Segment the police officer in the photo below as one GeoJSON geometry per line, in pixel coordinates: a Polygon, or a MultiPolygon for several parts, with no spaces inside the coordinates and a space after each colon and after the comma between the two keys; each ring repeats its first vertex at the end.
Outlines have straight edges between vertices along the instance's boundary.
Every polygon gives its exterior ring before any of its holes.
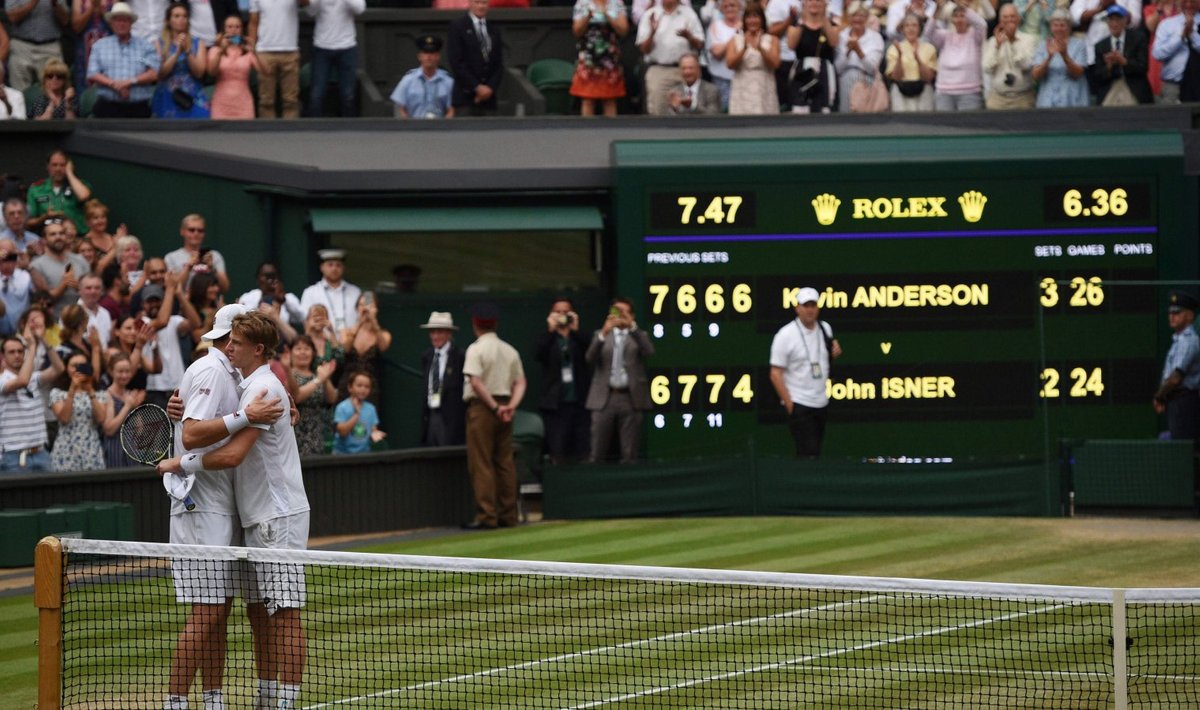
{"type": "Polygon", "coordinates": [[[1161,383],[1153,399],[1155,411],[1161,414],[1166,413],[1170,438],[1174,440],[1196,440],[1200,423],[1200,339],[1193,327],[1200,302],[1190,293],[1176,290],[1169,293],[1168,322],[1174,332],[1163,370],[1161,383]]]}

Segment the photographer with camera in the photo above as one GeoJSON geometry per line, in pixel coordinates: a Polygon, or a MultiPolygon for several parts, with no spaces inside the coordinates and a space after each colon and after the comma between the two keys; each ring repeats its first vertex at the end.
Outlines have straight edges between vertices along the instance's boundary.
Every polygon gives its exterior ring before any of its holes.
{"type": "Polygon", "coordinates": [[[624,297],[613,298],[609,312],[601,329],[595,332],[585,356],[588,363],[593,369],[593,377],[586,401],[587,408],[592,412],[592,435],[590,460],[595,463],[605,461],[611,448],[614,429],[618,435],[620,444],[620,459],[622,463],[633,463],[637,460],[643,413],[652,408],[645,360],[654,354],[654,347],[647,333],[639,329],[634,317],[632,300],[624,297]]]}
{"type": "Polygon", "coordinates": [[[228,292],[230,283],[226,271],[225,262],[220,252],[203,246],[206,235],[206,223],[204,217],[198,214],[188,214],[181,221],[180,232],[184,246],[165,255],[164,260],[169,271],[188,273],[188,279],[193,272],[209,272],[214,274],[223,294],[228,292]]]}
{"type": "Polygon", "coordinates": [[[1038,37],[1018,31],[1021,21],[1021,15],[1013,4],[1007,4],[1000,7],[998,24],[991,38],[984,42],[981,61],[984,75],[990,77],[989,88],[986,98],[986,108],[990,110],[1019,109],[1033,109],[1036,99],[1036,89],[1032,76],[1033,56],[1037,47],[1038,37]]]}
{"type": "Polygon", "coordinates": [[[538,335],[535,345],[535,357],[542,367],[542,383],[539,406],[545,429],[545,444],[552,463],[568,462],[587,458],[590,447],[591,415],[584,405],[590,381],[590,371],[585,358],[590,338],[579,330],[579,318],[571,301],[565,297],[555,298],[546,320],[547,329],[538,335]]]}
{"type": "Polygon", "coordinates": [[[87,355],[76,352],[67,359],[66,368],[69,384],[65,391],[59,388],[52,389],[50,395],[51,408],[59,423],[58,431],[50,457],[52,469],[56,471],[79,471],[104,469],[105,465],[98,427],[103,424],[107,412],[108,394],[104,391],[96,392],[94,380],[94,371],[87,355]]]}
{"type": "Polygon", "coordinates": [[[242,294],[236,302],[253,310],[259,310],[273,319],[276,323],[283,341],[291,344],[302,331],[305,318],[298,297],[285,289],[278,266],[274,262],[261,262],[256,271],[257,288],[242,294]]]}

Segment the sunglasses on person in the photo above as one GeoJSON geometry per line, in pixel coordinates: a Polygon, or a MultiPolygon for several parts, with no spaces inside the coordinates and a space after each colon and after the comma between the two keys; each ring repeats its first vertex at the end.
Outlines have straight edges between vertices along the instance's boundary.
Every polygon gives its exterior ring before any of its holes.
{"type": "Polygon", "coordinates": [[[46,75],[46,79],[61,79],[65,80],[67,78],[66,74],[56,73],[50,73],[46,75]]]}

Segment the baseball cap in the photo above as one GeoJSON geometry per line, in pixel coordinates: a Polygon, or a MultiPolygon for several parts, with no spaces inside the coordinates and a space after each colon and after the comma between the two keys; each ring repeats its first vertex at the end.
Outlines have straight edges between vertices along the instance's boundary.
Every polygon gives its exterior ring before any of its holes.
{"type": "Polygon", "coordinates": [[[150,283],[144,286],[140,292],[142,300],[156,299],[163,300],[165,293],[163,287],[157,284],[150,283]]]}
{"type": "Polygon", "coordinates": [[[233,319],[237,316],[249,312],[249,308],[239,303],[234,303],[226,305],[219,309],[215,315],[212,329],[203,335],[202,339],[211,341],[219,339],[225,336],[231,331],[233,319]]]}
{"type": "Polygon", "coordinates": [[[1127,18],[1130,17],[1130,12],[1124,7],[1115,3],[1114,5],[1110,6],[1105,16],[1106,19],[1116,17],[1123,17],[1127,18]]]}
{"type": "Polygon", "coordinates": [[[819,294],[816,289],[809,287],[799,289],[796,304],[803,304],[811,302],[816,303],[819,299],[819,294]]]}

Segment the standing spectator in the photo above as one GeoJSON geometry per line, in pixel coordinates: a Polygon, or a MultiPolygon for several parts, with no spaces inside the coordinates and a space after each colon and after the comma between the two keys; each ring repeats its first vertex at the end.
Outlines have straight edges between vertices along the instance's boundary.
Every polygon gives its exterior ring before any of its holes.
{"type": "Polygon", "coordinates": [[[315,20],[313,35],[312,77],[309,101],[309,115],[316,117],[322,116],[331,71],[336,71],[338,79],[339,116],[350,117],[357,115],[355,104],[357,82],[358,52],[356,36],[355,18],[366,10],[366,0],[312,0],[306,10],[315,20]]]}
{"type": "Polygon", "coordinates": [[[32,279],[28,271],[18,266],[20,256],[14,243],[9,239],[0,239],[0,336],[10,336],[17,332],[16,322],[30,308],[33,289],[32,279]]]}
{"type": "Polygon", "coordinates": [[[65,306],[76,302],[79,296],[78,289],[79,279],[90,272],[90,266],[83,257],[69,250],[68,239],[61,218],[52,218],[46,222],[44,229],[46,253],[33,260],[30,266],[30,272],[36,289],[49,292],[53,305],[54,314],[56,319],[65,306]]]}
{"type": "MultiPolygon", "coordinates": [[[[73,251],[85,259],[89,265],[89,272],[96,273],[99,258],[98,253],[94,246],[89,242],[85,240],[79,240],[74,242],[73,251]]],[[[72,224],[70,222],[66,222],[64,226],[72,224]]],[[[68,234],[71,228],[68,226],[68,234]]]]}
{"type": "Polygon", "coordinates": [[[119,430],[131,411],[143,403],[146,391],[129,388],[135,372],[127,355],[119,354],[109,360],[108,371],[112,383],[105,391],[107,395],[105,417],[102,427],[101,447],[103,451],[105,466],[109,468],[133,467],[135,463],[126,455],[120,442],[119,430]]]}
{"type": "MultiPolygon", "coordinates": [[[[344,352],[336,335],[329,323],[328,312],[325,306],[321,304],[315,304],[309,311],[304,323],[304,334],[312,340],[315,349],[314,366],[318,366],[329,361],[335,361],[340,369],[344,358],[344,352]]],[[[341,374],[340,370],[336,375],[340,378],[341,374]]]]}
{"type": "Polygon", "coordinates": [[[9,86],[5,82],[6,78],[2,63],[0,66],[0,120],[24,120],[28,117],[24,94],[20,91],[9,86]]]}
{"type": "Polygon", "coordinates": [[[128,284],[122,280],[119,266],[111,262],[101,273],[102,287],[104,292],[100,300],[100,305],[108,311],[115,325],[128,311],[128,284]]]}
{"type": "Polygon", "coordinates": [[[136,390],[143,390],[147,388],[148,376],[162,372],[162,364],[157,348],[146,348],[147,344],[155,341],[155,332],[151,325],[135,316],[127,315],[118,321],[114,337],[107,352],[110,364],[115,357],[126,356],[132,369],[131,381],[128,386],[136,390]]]}
{"type": "Polygon", "coordinates": [[[283,302],[287,320],[298,327],[302,327],[305,317],[300,301],[294,294],[287,292],[283,284],[278,266],[274,262],[261,262],[256,271],[256,281],[258,288],[246,292],[237,298],[237,302],[252,310],[258,309],[259,305],[265,301],[270,304],[283,302]]]}
{"type": "Polygon", "coordinates": [[[53,388],[50,394],[51,408],[59,422],[58,431],[51,454],[51,466],[56,471],[82,471],[103,469],[105,465],[98,429],[105,421],[109,404],[106,391],[96,392],[92,366],[85,355],[78,353],[71,355],[66,362],[69,385],[67,389],[53,388]]]}
{"type": "Polygon", "coordinates": [[[70,6],[60,0],[6,0],[5,5],[11,32],[8,66],[13,88],[21,91],[37,83],[39,72],[48,59],[63,60],[60,43],[61,37],[61,28],[67,26],[70,19],[70,6]]]}
{"type": "Polygon", "coordinates": [[[1011,3],[1018,14],[1018,31],[1028,35],[1038,41],[1043,41],[1049,37],[1049,17],[1051,4],[1049,0],[1015,0],[1011,3]]]}
{"type": "Polygon", "coordinates": [[[1192,294],[1182,291],[1173,291],[1169,294],[1168,323],[1172,331],[1172,343],[1166,357],[1159,386],[1153,397],[1154,411],[1159,414],[1166,414],[1169,435],[1172,440],[1185,440],[1200,441],[1200,340],[1194,328],[1196,313],[1200,303],[1192,294]]]}
{"type": "Polygon", "coordinates": [[[594,332],[585,357],[592,370],[592,378],[585,406],[592,412],[591,461],[596,464],[607,459],[616,430],[620,445],[620,459],[622,463],[634,463],[638,456],[643,412],[652,409],[645,361],[654,354],[654,347],[645,331],[639,329],[634,318],[632,300],[621,297],[615,299],[601,329],[594,332]]]}
{"type": "Polygon", "coordinates": [[[213,325],[217,312],[224,304],[219,285],[211,273],[196,273],[187,286],[187,297],[196,311],[201,321],[201,326],[193,330],[191,334],[192,342],[201,347],[203,335],[213,329],[213,325]]]}
{"type": "Polygon", "coordinates": [[[310,0],[250,0],[249,44],[262,68],[259,75],[258,98],[259,118],[276,119],[277,89],[282,118],[298,118],[300,114],[300,68],[298,7],[308,6],[310,0]]]}
{"type": "Polygon", "coordinates": [[[756,0],[751,0],[747,5],[741,24],[743,28],[731,41],[725,53],[725,62],[733,73],[730,91],[729,113],[733,115],[773,115],[781,112],[775,80],[775,72],[781,60],[781,44],[778,38],[766,31],[766,17],[762,7],[756,0]]]}
{"type": "Polygon", "coordinates": [[[139,290],[145,281],[145,274],[142,265],[143,254],[140,242],[137,237],[130,235],[118,237],[116,247],[117,255],[117,263],[122,277],[129,288],[129,294],[139,290]]]}
{"type": "Polygon", "coordinates": [[[699,18],[690,6],[681,5],[679,0],[661,0],[661,4],[657,4],[641,16],[636,37],[636,43],[646,65],[644,80],[644,92],[646,112],[651,115],[667,115],[670,111],[668,93],[682,78],[679,69],[680,59],[686,54],[702,50],[704,43],[704,33],[699,18]]]}
{"type": "Polygon", "coordinates": [[[111,316],[107,310],[100,305],[100,301],[103,294],[102,280],[100,276],[90,273],[79,279],[79,287],[80,297],[78,303],[83,309],[87,316],[87,327],[89,331],[94,329],[99,339],[92,345],[101,349],[109,343],[113,332],[113,324],[111,316]]]}
{"type": "Polygon", "coordinates": [[[0,239],[7,239],[12,241],[16,252],[24,258],[24,266],[28,266],[30,260],[34,257],[44,253],[44,245],[38,236],[26,228],[28,214],[25,202],[22,198],[13,196],[6,199],[3,206],[3,212],[5,227],[0,233],[0,239]]]}
{"type": "Polygon", "coordinates": [[[893,112],[933,111],[934,107],[934,96],[933,83],[937,70],[937,52],[934,46],[920,38],[921,19],[916,15],[908,14],[899,26],[903,38],[894,40],[886,51],[887,65],[886,73],[892,81],[891,102],[893,112]]]}
{"type": "Polygon", "coordinates": [[[349,396],[337,405],[334,411],[333,421],[335,430],[333,454],[369,453],[373,444],[382,441],[387,435],[378,428],[380,422],[376,407],[369,401],[374,383],[369,373],[361,371],[346,376],[349,381],[349,396]]]}
{"type": "Polygon", "coordinates": [[[1039,83],[1036,106],[1040,108],[1071,107],[1088,107],[1088,88],[1085,76],[1088,52],[1084,41],[1071,36],[1071,14],[1065,10],[1056,10],[1051,16],[1051,36],[1045,43],[1038,46],[1034,54],[1032,76],[1039,83]]]}
{"type": "Polygon", "coordinates": [[[547,329],[540,333],[535,343],[535,357],[542,366],[542,391],[539,400],[539,408],[545,428],[545,444],[552,463],[560,463],[587,458],[590,451],[591,417],[584,404],[589,388],[591,374],[585,357],[590,340],[580,329],[580,321],[571,301],[564,297],[554,301],[546,320],[547,329]]]}
{"type": "Polygon", "coordinates": [[[729,112],[730,88],[734,72],[726,62],[726,55],[733,39],[742,30],[742,0],[721,0],[719,6],[721,17],[714,17],[707,27],[705,52],[710,75],[719,92],[722,112],[729,112]]]}
{"type": "Polygon", "coordinates": [[[933,17],[937,9],[936,0],[896,0],[895,2],[891,2],[887,9],[886,25],[884,33],[885,39],[895,41],[903,38],[904,34],[901,25],[907,16],[911,14],[917,17],[922,28],[927,19],[933,17]]]}
{"type": "Polygon", "coordinates": [[[22,474],[34,471],[50,471],[51,465],[47,444],[48,438],[42,393],[63,370],[63,364],[57,352],[45,343],[45,324],[31,318],[26,324],[22,338],[10,336],[2,340],[3,370],[0,374],[0,467],[0,473],[22,474]],[[40,371],[34,371],[38,349],[44,349],[49,360],[48,367],[40,371]]]}
{"type": "Polygon", "coordinates": [[[837,104],[837,81],[834,63],[836,48],[840,37],[832,17],[828,12],[826,0],[802,0],[802,12],[799,21],[788,29],[787,44],[796,54],[794,73],[791,82],[791,108],[794,113],[829,113],[837,104]]]}
{"type": "MultiPolygon", "coordinates": [[[[343,329],[340,335],[344,356],[341,392],[348,394],[349,382],[355,372],[364,371],[371,373],[374,384],[381,382],[383,354],[389,349],[392,341],[392,334],[380,325],[378,319],[378,306],[374,292],[369,291],[362,294],[356,303],[357,321],[355,326],[343,329]]],[[[371,402],[379,406],[379,392],[373,391],[371,402]]]]}
{"type": "Polygon", "coordinates": [[[126,235],[126,228],[123,224],[119,227],[117,235],[108,232],[108,207],[94,197],[85,204],[85,217],[88,227],[88,231],[82,235],[80,244],[87,242],[96,250],[99,260],[94,270],[102,274],[107,265],[117,263],[117,237],[126,235]]]}
{"type": "Polygon", "coordinates": [[[767,19],[767,32],[779,40],[780,48],[780,64],[775,70],[775,85],[778,103],[781,108],[790,111],[790,74],[796,58],[795,52],[788,45],[786,38],[787,30],[798,21],[801,13],[801,0],[769,0],[765,8],[765,15],[767,19]]]}
{"type": "Polygon", "coordinates": [[[157,81],[160,64],[159,56],[150,42],[132,34],[132,28],[138,17],[126,2],[116,2],[105,17],[115,33],[96,42],[92,49],[87,70],[88,82],[99,87],[97,100],[92,113],[98,118],[146,118],[151,116],[150,102],[157,81]]]}
{"type": "Polygon", "coordinates": [[[1143,4],[1143,16],[1144,28],[1149,36],[1148,79],[1151,85],[1154,97],[1160,97],[1162,89],[1162,64],[1153,54],[1154,40],[1158,26],[1163,20],[1181,13],[1181,0],[1158,0],[1143,4]]]}
{"type": "Polygon", "coordinates": [[[673,114],[720,114],[720,94],[715,85],[701,78],[701,69],[699,61],[695,55],[687,54],[680,59],[679,65],[681,81],[668,91],[669,110],[673,114]]]}
{"type": "Polygon", "coordinates": [[[340,249],[323,249],[318,251],[322,280],[306,288],[301,297],[301,309],[307,314],[314,305],[319,304],[325,306],[328,317],[332,322],[335,333],[357,325],[357,312],[355,307],[361,294],[361,289],[353,284],[343,279],[345,268],[345,251],[340,249]]]}
{"type": "MultiPolygon", "coordinates": [[[[1200,51],[1200,29],[1195,20],[1196,0],[1180,0],[1180,12],[1159,22],[1155,35],[1153,55],[1162,65],[1161,76],[1161,102],[1167,104],[1179,104],[1183,97],[1182,84],[1190,55],[1194,51],[1200,51]]],[[[1195,88],[1190,86],[1189,91],[1195,88]]]]}
{"type": "Polygon", "coordinates": [[[422,353],[421,361],[426,387],[426,396],[422,409],[421,446],[452,446],[463,445],[466,440],[466,405],[464,401],[464,388],[463,369],[466,353],[453,342],[453,333],[458,330],[450,313],[433,311],[428,321],[419,327],[428,332],[431,347],[422,353]]]}
{"type": "Polygon", "coordinates": [[[214,46],[215,40],[225,21],[230,15],[239,15],[239,9],[237,0],[188,0],[190,7],[190,32],[208,47],[214,46]]]}
{"type": "Polygon", "coordinates": [[[255,105],[249,82],[251,69],[262,75],[264,70],[253,48],[244,41],[242,20],[238,14],[231,14],[225,19],[222,32],[215,41],[215,46],[209,50],[207,62],[208,73],[217,79],[211,103],[211,117],[215,119],[238,119],[247,120],[255,118],[255,105]]]}
{"type": "Polygon", "coordinates": [[[141,289],[144,308],[144,321],[150,323],[155,332],[155,338],[149,347],[156,350],[162,365],[161,373],[149,375],[147,386],[147,401],[165,407],[172,391],[181,382],[186,366],[180,344],[180,337],[189,333],[200,325],[199,317],[181,290],[181,280],[176,274],[169,272],[165,275],[166,288],[152,283],[141,289]],[[171,315],[175,302],[180,303],[182,315],[171,315]]]}
{"type": "Polygon", "coordinates": [[[436,37],[428,35],[418,39],[418,67],[407,71],[388,98],[393,102],[395,116],[401,118],[421,118],[426,119],[451,118],[455,115],[452,100],[454,81],[450,74],[439,66],[441,55],[442,42],[436,37]]]}
{"type": "Polygon", "coordinates": [[[170,0],[130,0],[133,11],[143,18],[133,30],[133,34],[151,44],[159,37],[164,27],[163,19],[170,0]]]}
{"type": "Polygon", "coordinates": [[[1015,7],[1010,3],[1002,6],[999,11],[999,21],[991,40],[984,43],[981,60],[983,73],[989,77],[986,107],[990,110],[1034,108],[1036,99],[1036,89],[1032,74],[1033,57],[1039,41],[1034,36],[1018,30],[1021,19],[1015,7]]]}
{"type": "Polygon", "coordinates": [[[870,82],[883,79],[877,76],[884,52],[884,40],[878,31],[869,27],[868,22],[871,16],[868,6],[860,0],[854,0],[847,10],[848,26],[841,31],[838,45],[836,49],[835,68],[838,76],[838,110],[843,113],[850,112],[850,95],[854,86],[862,81],[870,82]]]}
{"type": "Polygon", "coordinates": [[[1120,105],[1151,104],[1155,100],[1147,77],[1148,45],[1146,36],[1142,31],[1128,28],[1128,11],[1120,5],[1114,5],[1109,8],[1106,20],[1111,34],[1096,44],[1094,49],[1095,63],[1089,67],[1090,77],[1098,103],[1105,106],[1120,105]]]}
{"type": "Polygon", "coordinates": [[[88,314],[80,304],[74,303],[64,307],[59,322],[58,349],[65,362],[68,357],[77,353],[86,356],[90,364],[93,379],[98,382],[104,371],[105,349],[94,329],[88,327],[88,314]]]}
{"type": "Polygon", "coordinates": [[[487,25],[488,0],[469,0],[469,11],[451,22],[448,30],[447,51],[454,81],[453,100],[456,116],[481,116],[495,114],[498,104],[496,93],[502,80],[504,71],[502,37],[497,27],[487,25]]]}
{"type": "Polygon", "coordinates": [[[75,35],[75,57],[71,64],[74,68],[75,79],[74,84],[75,94],[80,95],[87,89],[86,72],[92,48],[97,41],[112,34],[112,30],[104,18],[105,14],[111,10],[114,0],[72,0],[71,28],[75,35]]]}
{"type": "Polygon", "coordinates": [[[165,26],[161,35],[154,40],[159,57],[158,85],[152,98],[152,115],[157,118],[178,118],[205,119],[210,117],[209,101],[202,82],[206,72],[207,47],[204,42],[190,34],[190,5],[186,2],[177,0],[168,6],[165,26]]]}
{"type": "Polygon", "coordinates": [[[183,243],[181,247],[166,254],[163,259],[169,271],[185,274],[189,279],[192,273],[213,273],[223,293],[229,290],[229,282],[223,257],[220,252],[203,246],[206,235],[206,222],[203,216],[198,214],[189,214],[181,219],[180,232],[183,243]]]}
{"type": "Polygon", "coordinates": [[[291,374],[296,404],[300,417],[295,426],[295,434],[299,451],[302,456],[322,454],[326,452],[326,442],[331,436],[332,430],[330,406],[337,401],[337,392],[331,379],[337,366],[336,361],[328,361],[315,366],[315,345],[307,335],[300,335],[291,346],[291,374]]]}
{"type": "Polygon", "coordinates": [[[1072,0],[1069,11],[1071,27],[1076,27],[1086,32],[1083,41],[1086,51],[1086,60],[1082,63],[1085,67],[1095,62],[1094,45],[1110,34],[1105,20],[1106,14],[1113,7],[1121,7],[1126,10],[1130,28],[1141,29],[1143,0],[1072,0]]]}
{"type": "Polygon", "coordinates": [[[512,434],[512,419],[526,391],[526,380],[519,355],[513,347],[499,338],[496,333],[500,310],[491,302],[474,305],[471,314],[476,340],[467,348],[463,370],[469,385],[464,387],[464,399],[467,403],[467,443],[468,467],[476,505],[475,519],[464,526],[469,529],[490,529],[500,526],[514,526],[518,523],[517,500],[517,476],[513,457],[512,434]]]}
{"type": "Polygon", "coordinates": [[[82,206],[93,196],[91,186],[75,174],[74,164],[64,150],[56,150],[49,155],[47,163],[47,178],[36,181],[29,188],[27,194],[27,214],[26,229],[41,232],[47,219],[65,217],[71,220],[80,231],[84,232],[88,230],[82,206]]]}
{"type": "Polygon", "coordinates": [[[828,400],[826,389],[831,364],[842,352],[829,324],[819,320],[818,293],[815,289],[806,287],[799,290],[795,309],[796,317],[778,331],[773,338],[770,353],[770,380],[787,414],[789,430],[793,439],[797,457],[814,459],[819,457],[825,429],[828,400]]]}
{"type": "Polygon", "coordinates": [[[573,11],[572,31],[577,40],[577,62],[569,93],[581,100],[581,115],[592,116],[596,114],[596,101],[602,102],[602,111],[605,116],[617,116],[617,100],[626,95],[623,66],[621,62],[620,47],[621,40],[628,32],[630,26],[622,0],[576,0],[573,11]]]}
{"type": "MultiPolygon", "coordinates": [[[[932,18],[927,20],[924,32],[925,37],[938,51],[938,70],[935,82],[935,111],[955,111],[978,110],[983,109],[982,84],[982,46],[986,38],[987,27],[985,19],[973,10],[956,2],[953,6],[949,28],[941,28],[939,20],[932,18]]],[[[937,16],[943,15],[941,10],[947,0],[939,0],[937,16]]]]}
{"type": "Polygon", "coordinates": [[[166,276],[168,271],[162,258],[152,257],[146,260],[141,281],[132,288],[136,289],[131,292],[129,311],[138,315],[143,309],[143,290],[146,285],[157,285],[166,290],[166,276]]]}

